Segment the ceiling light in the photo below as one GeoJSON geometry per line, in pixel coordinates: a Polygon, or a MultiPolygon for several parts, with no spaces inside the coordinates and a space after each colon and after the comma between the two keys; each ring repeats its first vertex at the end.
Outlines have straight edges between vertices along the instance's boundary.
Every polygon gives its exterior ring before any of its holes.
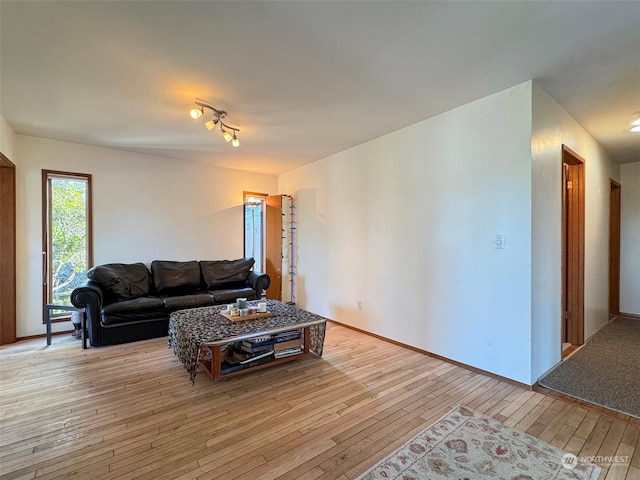
{"type": "Polygon", "coordinates": [[[240,143],[237,135],[240,130],[238,128],[232,127],[224,123],[222,120],[227,117],[227,112],[215,108],[199,99],[196,99],[196,104],[199,108],[193,108],[190,112],[191,117],[195,119],[200,117],[204,114],[205,108],[211,111],[213,118],[206,121],[203,125],[210,131],[214,129],[216,125],[220,125],[220,132],[227,143],[233,140],[232,144],[234,147],[238,147],[240,143]]]}
{"type": "Polygon", "coordinates": [[[640,133],[640,123],[637,125],[632,126],[629,130],[629,132],[634,133],[640,133]]]}

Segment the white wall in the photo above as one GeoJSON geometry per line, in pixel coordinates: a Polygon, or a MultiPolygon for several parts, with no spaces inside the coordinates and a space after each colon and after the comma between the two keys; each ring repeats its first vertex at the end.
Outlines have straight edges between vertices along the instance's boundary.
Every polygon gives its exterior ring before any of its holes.
{"type": "Polygon", "coordinates": [[[6,156],[11,162],[15,164],[14,146],[15,142],[15,134],[13,130],[1,115],[0,118],[0,152],[6,156]]]}
{"type": "Polygon", "coordinates": [[[620,312],[640,315],[640,162],[625,164],[620,166],[621,200],[621,260],[620,283],[620,312]]]}
{"type": "MultiPolygon", "coordinates": [[[[42,250],[41,169],[48,169],[92,174],[93,206],[94,265],[112,262],[150,262],[155,259],[176,260],[195,260],[237,258],[243,256],[243,190],[270,193],[276,193],[277,177],[158,157],[26,136],[17,135],[15,153],[18,161],[17,180],[17,337],[42,334],[42,250]]],[[[56,326],[60,329],[70,329],[70,325],[56,326]]]]}
{"type": "Polygon", "coordinates": [[[537,378],[561,359],[561,289],[562,281],[561,222],[562,210],[561,185],[562,145],[564,144],[585,159],[585,283],[584,289],[585,340],[608,321],[608,232],[610,179],[619,180],[619,168],[611,162],[600,145],[543,90],[534,84],[533,90],[532,145],[532,357],[533,380],[537,378]]]}
{"type": "Polygon", "coordinates": [[[530,81],[279,176],[278,191],[293,194],[296,202],[298,245],[297,301],[300,306],[340,322],[527,384],[531,383],[530,319],[531,269],[531,85],[530,81]],[[494,250],[493,239],[496,234],[506,235],[506,249],[494,250]],[[358,299],[363,301],[362,311],[358,310],[358,299]]]}

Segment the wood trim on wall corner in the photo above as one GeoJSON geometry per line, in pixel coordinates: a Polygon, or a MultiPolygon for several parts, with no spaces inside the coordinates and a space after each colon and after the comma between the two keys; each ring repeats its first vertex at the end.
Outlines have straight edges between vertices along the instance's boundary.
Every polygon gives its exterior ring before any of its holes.
{"type": "Polygon", "coordinates": [[[532,391],[533,387],[534,386],[525,384],[497,374],[462,363],[440,355],[405,344],[376,334],[334,320],[328,319],[328,321],[344,327],[373,337],[425,355],[438,359],[457,366],[495,379],[527,390],[532,391]]]}
{"type": "Polygon", "coordinates": [[[13,164],[9,158],[1,152],[0,153],[0,167],[2,167],[15,168],[15,164],[13,164]]]}
{"type": "Polygon", "coordinates": [[[16,166],[0,151],[0,219],[0,259],[1,257],[0,267],[0,345],[9,344],[16,342],[17,327],[16,320],[17,305],[16,298],[16,226],[16,166]]]}

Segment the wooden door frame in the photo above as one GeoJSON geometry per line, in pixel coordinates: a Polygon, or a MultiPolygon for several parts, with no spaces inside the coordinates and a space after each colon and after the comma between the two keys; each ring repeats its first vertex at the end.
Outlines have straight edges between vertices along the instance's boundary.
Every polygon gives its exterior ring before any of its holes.
{"type": "Polygon", "coordinates": [[[609,311],[610,319],[620,314],[620,225],[621,203],[621,184],[610,178],[610,197],[609,220],[609,311]]]}
{"type": "Polygon", "coordinates": [[[562,340],[575,345],[582,345],[584,341],[584,259],[585,231],[585,160],[564,144],[562,150],[562,244],[562,316],[563,333],[562,340]]]}
{"type": "Polygon", "coordinates": [[[4,154],[0,153],[0,262],[0,345],[15,343],[17,339],[16,314],[16,177],[15,166],[4,154]]]}
{"type": "Polygon", "coordinates": [[[283,255],[282,248],[283,237],[282,208],[282,195],[269,195],[266,199],[266,207],[265,211],[266,215],[266,255],[265,259],[266,267],[266,273],[270,278],[270,285],[266,292],[266,298],[282,301],[282,259],[283,255]]]}

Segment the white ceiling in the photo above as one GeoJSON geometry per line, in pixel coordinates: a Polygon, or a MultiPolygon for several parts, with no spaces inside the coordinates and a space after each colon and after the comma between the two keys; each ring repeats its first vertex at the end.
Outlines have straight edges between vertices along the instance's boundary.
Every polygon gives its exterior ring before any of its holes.
{"type": "Polygon", "coordinates": [[[640,136],[626,132],[635,112],[640,111],[640,1],[495,2],[359,1],[196,1],[1,1],[0,113],[17,133],[183,159],[203,161],[222,166],[276,174],[332,154],[533,78],[620,163],[640,160],[640,136]],[[233,148],[187,115],[197,96],[229,112],[229,123],[240,128],[240,148],[233,148]]]}

